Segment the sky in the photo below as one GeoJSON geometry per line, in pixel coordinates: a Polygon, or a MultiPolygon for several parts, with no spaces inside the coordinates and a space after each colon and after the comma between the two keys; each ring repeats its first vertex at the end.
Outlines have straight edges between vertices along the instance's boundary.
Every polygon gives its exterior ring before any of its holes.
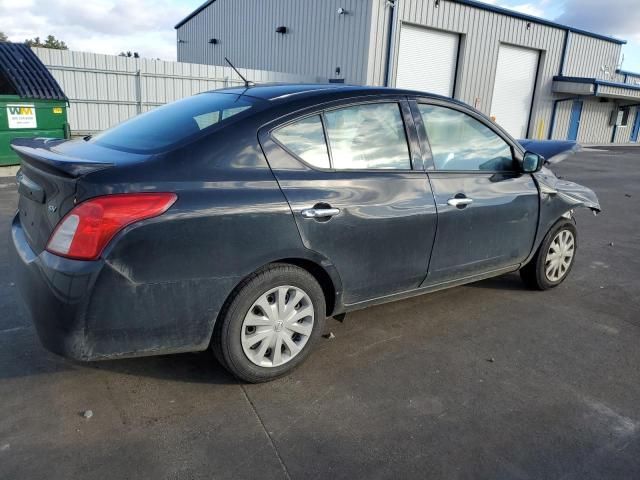
{"type": "MultiPolygon", "coordinates": [[[[142,57],[176,60],[176,34],[173,26],[200,5],[205,0],[82,0],[0,0],[0,29],[6,33],[11,41],[20,41],[37,36],[44,37],[51,34],[66,42],[70,49],[110,54],[117,54],[122,51],[138,51],[142,57]]],[[[624,60],[621,69],[640,72],[640,9],[636,0],[541,0],[528,2],[520,0],[484,0],[489,3],[587,30],[614,36],[629,41],[623,48],[624,60]]]]}

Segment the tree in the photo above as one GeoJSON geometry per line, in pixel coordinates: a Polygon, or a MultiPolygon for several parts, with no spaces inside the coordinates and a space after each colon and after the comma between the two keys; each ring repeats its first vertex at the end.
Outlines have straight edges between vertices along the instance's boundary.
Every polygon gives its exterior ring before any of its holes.
{"type": "Polygon", "coordinates": [[[118,56],[127,57],[140,58],[140,57],[138,52],[134,52],[129,51],[125,52],[120,52],[118,56]]]}
{"type": "Polygon", "coordinates": [[[67,50],[68,48],[65,42],[57,39],[52,35],[48,35],[44,42],[41,41],[40,37],[36,37],[33,39],[26,39],[25,44],[30,47],[40,47],[54,49],[63,50],[67,50]]]}
{"type": "Polygon", "coordinates": [[[8,37],[7,36],[4,32],[0,31],[0,42],[6,42],[8,41],[8,37]]]}

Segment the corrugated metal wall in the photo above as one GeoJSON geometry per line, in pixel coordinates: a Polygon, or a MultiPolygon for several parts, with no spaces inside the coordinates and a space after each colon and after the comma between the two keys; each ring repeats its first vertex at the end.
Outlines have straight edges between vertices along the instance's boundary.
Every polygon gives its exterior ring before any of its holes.
{"type": "Polygon", "coordinates": [[[601,94],[605,94],[612,97],[619,97],[624,96],[627,101],[631,98],[636,99],[640,101],[640,90],[631,89],[627,89],[627,87],[619,87],[607,85],[599,85],[598,90],[601,94]]]}
{"type": "Polygon", "coordinates": [[[344,78],[347,83],[365,83],[369,25],[372,0],[217,0],[183,25],[177,29],[178,61],[224,66],[224,56],[229,57],[235,65],[248,68],[283,71],[307,75],[319,75],[323,82],[335,77],[336,66],[341,68],[340,78],[344,78]],[[287,34],[275,33],[278,26],[287,26],[287,34]],[[337,14],[340,7],[346,9],[347,13],[342,15],[337,14]],[[210,38],[216,38],[219,43],[214,45],[209,43],[210,38]]]}
{"type": "MultiPolygon", "coordinates": [[[[204,91],[243,84],[231,67],[224,67],[143,59],[139,59],[74,51],[34,48],[35,52],[57,80],[70,101],[69,122],[73,134],[80,135],[100,131],[156,106],[204,91]]],[[[241,69],[242,73],[256,82],[316,82],[316,77],[266,71],[241,69]]]]}
{"type": "Polygon", "coordinates": [[[623,83],[638,86],[640,86],[640,73],[637,74],[633,73],[628,73],[616,72],[613,76],[611,80],[615,82],[623,83]]]}
{"type": "MultiPolygon", "coordinates": [[[[554,100],[562,97],[552,92],[553,76],[559,75],[565,38],[568,34],[567,54],[562,74],[569,76],[593,77],[613,81],[624,81],[616,76],[621,50],[620,44],[557,28],[447,0],[436,1],[414,0],[397,0],[397,18],[393,43],[397,45],[401,24],[406,23],[455,32],[461,34],[461,47],[458,68],[455,97],[489,114],[495,79],[498,50],[501,42],[539,50],[541,54],[536,88],[528,137],[533,138],[547,138],[554,100]]],[[[384,0],[373,0],[371,43],[369,54],[367,82],[373,84],[384,84],[387,34],[391,9],[384,0]]],[[[614,103],[601,103],[585,99],[585,108],[579,134],[579,140],[585,142],[610,142],[611,130],[607,120],[614,103]]],[[[566,139],[571,102],[560,102],[558,106],[552,138],[566,139]]],[[[397,63],[397,48],[394,48],[394,56],[391,61],[391,77],[395,79],[395,67],[397,63]]]]}
{"type": "Polygon", "coordinates": [[[623,79],[619,80],[625,83],[637,86],[640,86],[640,74],[634,75],[627,74],[626,76],[622,74],[622,78],[623,79]]]}
{"type": "Polygon", "coordinates": [[[629,112],[628,123],[626,127],[618,127],[616,130],[615,139],[615,143],[624,143],[631,142],[631,133],[636,116],[636,112],[640,111],[640,108],[636,107],[631,107],[629,112]]]}
{"type": "MultiPolygon", "coordinates": [[[[541,51],[541,57],[532,119],[528,136],[536,138],[546,137],[552,102],[554,96],[551,90],[553,76],[558,74],[562,53],[565,31],[547,26],[528,22],[524,20],[446,0],[440,1],[438,7],[434,1],[414,0],[402,0],[396,3],[398,22],[405,22],[460,33],[462,38],[455,97],[490,115],[499,44],[506,43],[535,49],[541,51]]],[[[370,36],[373,42],[369,56],[368,82],[374,84],[384,84],[384,47],[386,43],[386,27],[390,10],[384,0],[373,0],[373,30],[370,36]]],[[[397,48],[392,61],[392,77],[395,78],[395,66],[397,62],[397,48]]],[[[399,24],[395,32],[395,44],[397,44],[400,30],[399,24]]]]}
{"type": "MultiPolygon", "coordinates": [[[[610,100],[606,101],[584,98],[578,133],[578,142],[603,144],[610,143],[613,135],[613,128],[610,124],[610,119],[613,112],[623,105],[610,100]]],[[[574,103],[570,100],[558,103],[553,139],[566,139],[569,125],[572,103],[574,103]]],[[[627,127],[617,127],[613,143],[626,143],[630,142],[631,131],[637,107],[631,107],[627,127]]]]}
{"type": "MultiPolygon", "coordinates": [[[[193,62],[222,65],[224,54],[243,66],[333,77],[335,68],[340,67],[347,82],[384,86],[391,10],[388,0],[217,0],[178,29],[178,59],[193,62]],[[274,30],[282,24],[290,30],[286,35],[279,35],[274,30]],[[349,11],[345,16],[336,14],[339,6],[349,11]],[[209,38],[217,38],[220,42],[217,46],[208,43],[209,38]]],[[[546,138],[549,131],[554,101],[567,95],[552,92],[553,76],[560,74],[564,44],[567,38],[567,52],[562,73],[566,76],[579,76],[624,82],[624,77],[615,71],[619,65],[621,44],[556,27],[450,0],[396,0],[396,20],[392,34],[393,56],[390,63],[390,78],[395,79],[400,28],[403,22],[458,33],[461,39],[455,93],[455,97],[490,115],[499,47],[503,43],[534,49],[541,53],[528,138],[546,138]]],[[[613,102],[602,103],[585,97],[585,107],[578,140],[585,142],[610,142],[612,131],[608,121],[613,102]]],[[[557,110],[553,138],[566,138],[571,102],[560,102],[557,110]]],[[[627,82],[632,84],[638,79],[628,76],[627,82]]]]}
{"type": "Polygon", "coordinates": [[[564,72],[564,76],[586,77],[612,81],[616,81],[616,70],[619,64],[621,52],[621,45],[611,42],[575,33],[571,33],[569,37],[567,56],[565,63],[564,72]]]}
{"type": "Polygon", "coordinates": [[[614,102],[601,102],[597,100],[585,100],[583,106],[578,134],[578,142],[583,143],[592,143],[599,144],[610,143],[613,129],[609,124],[611,113],[614,108],[614,102]]]}
{"type": "MultiPolygon", "coordinates": [[[[577,141],[581,143],[610,143],[613,129],[609,124],[611,113],[615,106],[614,102],[601,102],[596,99],[591,100],[586,97],[583,102],[577,141]]],[[[573,102],[571,100],[558,103],[553,139],[566,139],[569,128],[570,115],[573,102]]]]}
{"type": "Polygon", "coordinates": [[[555,140],[563,140],[567,139],[570,118],[573,101],[571,99],[566,101],[558,102],[556,111],[555,122],[552,136],[551,138],[555,140]]]}

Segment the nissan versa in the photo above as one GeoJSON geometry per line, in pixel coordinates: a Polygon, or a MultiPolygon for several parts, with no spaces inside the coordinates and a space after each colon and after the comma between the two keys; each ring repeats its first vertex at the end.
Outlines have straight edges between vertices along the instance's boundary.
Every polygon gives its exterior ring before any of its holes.
{"type": "Polygon", "coordinates": [[[463,103],[443,97],[402,90],[338,85],[268,85],[205,92],[153,110],[92,137],[71,141],[47,139],[15,140],[12,147],[20,155],[19,208],[11,226],[17,281],[43,344],[51,351],[80,361],[211,349],[225,368],[244,381],[261,382],[283,375],[304,361],[323,332],[327,316],[475,281],[519,270],[526,285],[542,290],[557,286],[568,276],[576,257],[577,231],[571,212],[580,205],[599,212],[598,200],[591,190],[556,178],[544,165],[543,150],[570,148],[556,142],[519,143],[488,118],[463,103]]]}

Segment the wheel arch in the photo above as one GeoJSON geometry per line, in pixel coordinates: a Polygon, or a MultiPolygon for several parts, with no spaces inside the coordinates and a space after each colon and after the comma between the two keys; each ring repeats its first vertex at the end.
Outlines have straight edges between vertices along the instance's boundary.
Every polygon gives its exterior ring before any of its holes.
{"type": "Polygon", "coordinates": [[[275,259],[248,273],[240,279],[227,295],[216,317],[211,330],[209,344],[215,327],[219,320],[226,310],[231,298],[249,277],[273,265],[282,264],[292,265],[301,268],[311,274],[321,287],[325,298],[325,304],[327,317],[343,312],[342,293],[342,284],[338,273],[334,266],[329,262],[318,259],[312,259],[299,256],[292,256],[275,259]]]}
{"type": "Polygon", "coordinates": [[[267,264],[264,268],[274,264],[290,264],[296,266],[305,270],[313,276],[322,288],[325,298],[326,312],[327,316],[333,315],[336,310],[338,299],[341,295],[341,289],[337,288],[335,281],[331,274],[320,264],[308,259],[302,258],[286,258],[267,264]]]}
{"type": "Polygon", "coordinates": [[[546,218],[543,227],[539,225],[538,229],[532,250],[529,255],[521,265],[524,266],[530,263],[534,258],[541,246],[544,239],[550,231],[556,227],[556,225],[562,222],[569,221],[573,223],[577,228],[577,224],[575,218],[572,213],[572,209],[568,209],[567,211],[561,213],[556,216],[550,216],[546,218]]]}

